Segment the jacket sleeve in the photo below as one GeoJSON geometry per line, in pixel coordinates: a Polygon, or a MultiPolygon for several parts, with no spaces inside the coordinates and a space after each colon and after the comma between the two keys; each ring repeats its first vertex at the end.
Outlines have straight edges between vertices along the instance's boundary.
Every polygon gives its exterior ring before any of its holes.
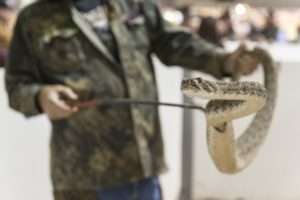
{"type": "Polygon", "coordinates": [[[218,48],[195,35],[181,27],[172,26],[166,22],[164,20],[156,4],[152,2],[154,0],[148,0],[144,5],[144,12],[146,20],[149,35],[151,43],[151,51],[156,54],[159,59],[166,65],[178,65],[188,69],[194,70],[198,70],[212,75],[217,78],[221,78],[226,75],[223,70],[224,63],[226,55],[222,49],[218,48]]]}
{"type": "Polygon", "coordinates": [[[8,59],[6,67],[5,80],[7,95],[8,93],[9,104],[11,108],[22,113],[27,117],[33,116],[39,114],[40,110],[37,101],[37,95],[42,85],[39,75],[38,70],[38,63],[29,44],[28,38],[23,31],[22,17],[19,17],[16,24],[13,37],[11,43],[9,51],[8,59]]]}

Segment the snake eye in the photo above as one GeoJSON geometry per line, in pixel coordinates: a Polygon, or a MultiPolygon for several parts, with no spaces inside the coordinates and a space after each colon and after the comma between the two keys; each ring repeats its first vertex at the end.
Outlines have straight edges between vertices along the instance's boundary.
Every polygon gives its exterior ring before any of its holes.
{"type": "Polygon", "coordinates": [[[198,83],[202,83],[203,81],[203,79],[199,77],[200,78],[196,78],[196,79],[198,83]]]}
{"type": "Polygon", "coordinates": [[[192,87],[198,90],[202,90],[202,88],[199,83],[196,79],[192,80],[191,83],[192,87]]]}

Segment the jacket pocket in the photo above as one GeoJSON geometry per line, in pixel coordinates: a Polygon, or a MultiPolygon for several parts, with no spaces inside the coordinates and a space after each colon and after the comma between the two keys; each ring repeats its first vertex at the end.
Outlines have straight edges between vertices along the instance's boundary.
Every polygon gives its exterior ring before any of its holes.
{"type": "Polygon", "coordinates": [[[60,30],[55,30],[49,33],[43,35],[40,40],[40,50],[42,61],[46,68],[45,70],[49,70],[50,72],[59,73],[67,73],[71,71],[73,72],[80,69],[81,65],[86,59],[85,53],[82,48],[82,43],[80,40],[79,30],[75,29],[64,29],[60,30]]]}

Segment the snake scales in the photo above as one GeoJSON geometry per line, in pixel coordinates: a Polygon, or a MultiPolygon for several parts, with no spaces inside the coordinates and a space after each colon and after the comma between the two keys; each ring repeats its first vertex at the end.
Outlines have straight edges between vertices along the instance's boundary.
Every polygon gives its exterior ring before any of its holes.
{"type": "Polygon", "coordinates": [[[217,168],[220,172],[231,174],[236,173],[246,168],[252,162],[261,146],[265,140],[271,123],[276,101],[277,91],[277,71],[274,62],[269,54],[264,49],[256,48],[252,53],[259,58],[264,70],[264,86],[256,82],[239,82],[241,81],[227,82],[223,81],[217,82],[208,81],[201,78],[193,78],[182,81],[182,90],[185,95],[192,97],[200,97],[210,100],[206,107],[207,131],[207,141],[209,153],[217,168]],[[249,126],[241,136],[235,139],[232,120],[246,116],[253,113],[257,113],[249,126]]]}

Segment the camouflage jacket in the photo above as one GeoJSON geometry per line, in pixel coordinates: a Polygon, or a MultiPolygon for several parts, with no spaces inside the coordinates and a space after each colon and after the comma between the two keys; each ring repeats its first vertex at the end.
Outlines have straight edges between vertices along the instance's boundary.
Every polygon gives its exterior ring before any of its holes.
{"type": "MultiPolygon", "coordinates": [[[[150,0],[146,1],[126,0],[112,0],[109,13],[110,19],[109,23],[117,43],[120,61],[115,59],[90,26],[83,19],[72,3],[65,1],[41,1],[33,4],[23,10],[18,18],[10,50],[9,60],[6,69],[6,85],[10,106],[28,117],[41,114],[36,98],[40,88],[46,85],[57,84],[67,85],[79,94],[81,100],[87,100],[95,98],[126,98],[152,100],[158,100],[154,69],[151,59],[151,54],[156,54],[159,59],[167,65],[179,65],[189,69],[199,70],[222,78],[223,54],[219,53],[216,48],[186,31],[169,26],[164,22],[156,5],[150,0]]],[[[126,107],[99,107],[84,109],[67,119],[52,121],[51,154],[51,175],[55,190],[74,189],[92,189],[98,187],[107,187],[134,181],[147,177],[160,175],[166,169],[165,165],[162,138],[160,129],[158,108],[146,106],[126,107]]]]}

